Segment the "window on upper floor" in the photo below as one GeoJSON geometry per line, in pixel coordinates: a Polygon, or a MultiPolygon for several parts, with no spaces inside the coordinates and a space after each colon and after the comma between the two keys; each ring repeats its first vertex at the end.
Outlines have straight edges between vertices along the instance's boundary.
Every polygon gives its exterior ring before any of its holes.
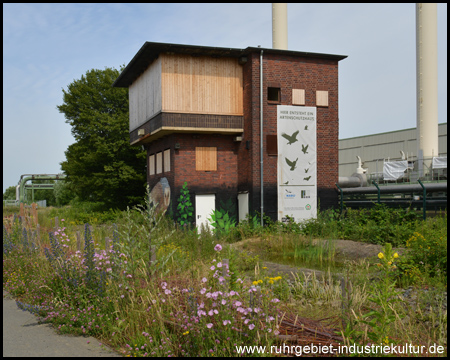
{"type": "Polygon", "coordinates": [[[267,96],[267,100],[272,103],[281,103],[281,89],[278,87],[268,87],[267,96]]]}

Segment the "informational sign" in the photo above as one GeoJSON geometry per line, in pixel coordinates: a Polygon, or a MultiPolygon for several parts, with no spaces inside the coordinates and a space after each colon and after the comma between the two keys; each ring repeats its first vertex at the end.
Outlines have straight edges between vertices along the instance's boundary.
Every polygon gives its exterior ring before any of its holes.
{"type": "Polygon", "coordinates": [[[278,164],[277,168],[278,174],[278,221],[287,221],[289,216],[296,222],[306,219],[317,217],[317,168],[316,107],[308,107],[277,105],[277,122],[278,164]]]}

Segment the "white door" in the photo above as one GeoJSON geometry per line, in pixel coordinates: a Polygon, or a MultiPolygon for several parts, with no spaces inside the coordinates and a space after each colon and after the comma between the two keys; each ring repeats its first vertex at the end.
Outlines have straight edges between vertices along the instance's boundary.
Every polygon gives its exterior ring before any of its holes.
{"type": "Polygon", "coordinates": [[[196,195],[195,198],[196,223],[197,228],[199,233],[200,233],[202,225],[211,231],[214,230],[207,219],[211,217],[211,213],[215,210],[215,194],[209,194],[207,195],[196,195]]]}
{"type": "Polygon", "coordinates": [[[249,212],[249,194],[247,193],[241,193],[239,194],[238,195],[238,208],[239,222],[243,221],[246,217],[249,212]]]}

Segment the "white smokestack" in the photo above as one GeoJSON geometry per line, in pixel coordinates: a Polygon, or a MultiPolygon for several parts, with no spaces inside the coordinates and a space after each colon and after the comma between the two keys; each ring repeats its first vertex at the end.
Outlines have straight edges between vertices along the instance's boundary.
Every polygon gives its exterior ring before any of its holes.
{"type": "MultiPolygon", "coordinates": [[[[429,3],[418,3],[416,6],[416,53],[417,75],[417,128],[418,158],[427,157],[438,156],[438,104],[437,45],[437,4],[429,3]]],[[[430,167],[431,161],[426,161],[425,165],[430,167]]]]}
{"type": "Polygon", "coordinates": [[[272,25],[273,39],[273,43],[272,48],[276,49],[288,50],[287,19],[287,3],[272,3],[272,25]]]}

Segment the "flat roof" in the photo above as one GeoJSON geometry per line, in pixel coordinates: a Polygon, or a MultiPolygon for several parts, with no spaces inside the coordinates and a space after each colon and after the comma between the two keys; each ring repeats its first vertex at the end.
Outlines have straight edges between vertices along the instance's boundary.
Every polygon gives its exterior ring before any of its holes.
{"type": "Polygon", "coordinates": [[[166,53],[189,54],[193,56],[231,57],[238,57],[250,54],[250,53],[264,51],[264,53],[286,55],[302,57],[309,57],[326,59],[330,59],[338,61],[345,59],[347,55],[339,55],[316,53],[256,47],[248,47],[245,49],[230,48],[188,45],[151,42],[145,42],[144,44],[125,68],[113,84],[113,87],[128,87],[140,74],[144,72],[151,63],[158,57],[160,53],[166,53]]]}

